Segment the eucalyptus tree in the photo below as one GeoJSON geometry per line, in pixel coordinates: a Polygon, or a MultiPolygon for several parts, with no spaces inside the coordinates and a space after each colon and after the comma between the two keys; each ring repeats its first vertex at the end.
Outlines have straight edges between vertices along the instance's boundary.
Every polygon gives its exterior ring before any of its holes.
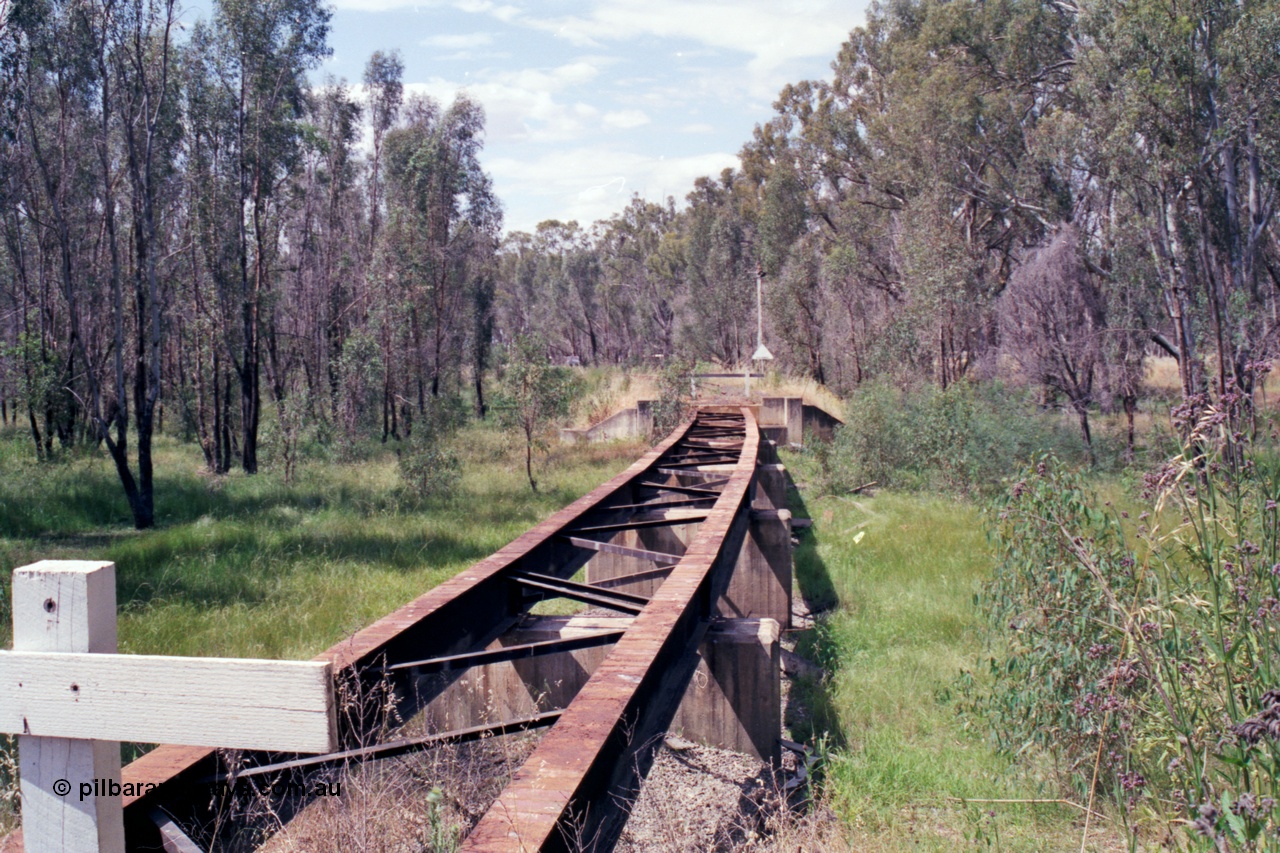
{"type": "Polygon", "coordinates": [[[547,434],[556,422],[567,415],[573,394],[572,378],[565,368],[553,366],[548,357],[545,340],[537,333],[518,335],[507,348],[507,362],[504,368],[503,387],[506,404],[502,409],[505,420],[523,435],[526,453],[526,475],[532,491],[538,492],[533,469],[534,449],[546,446],[547,434]]]}
{"type": "Polygon", "coordinates": [[[562,358],[574,358],[584,365],[600,360],[605,332],[600,302],[603,273],[597,241],[574,221],[547,220],[538,224],[532,237],[533,261],[524,284],[532,292],[526,299],[525,315],[520,326],[538,328],[550,352],[562,358]]]}
{"type": "Polygon", "coordinates": [[[326,41],[331,10],[315,0],[220,0],[215,4],[209,35],[199,40],[211,51],[206,66],[230,111],[231,130],[228,184],[238,213],[234,228],[236,263],[234,278],[218,282],[225,288],[218,298],[239,316],[223,330],[239,384],[242,465],[247,474],[258,471],[258,439],[261,411],[263,307],[275,286],[274,261],[278,253],[279,230],[283,217],[278,192],[297,167],[305,103],[306,74],[331,52],[326,41]]]}
{"type": "Polygon", "coordinates": [[[499,286],[497,290],[495,309],[497,320],[496,336],[503,341],[513,340],[516,335],[532,331],[538,323],[537,311],[547,306],[542,296],[540,270],[543,254],[534,234],[526,231],[514,231],[504,237],[499,248],[497,263],[499,286]]]}
{"type": "Polygon", "coordinates": [[[282,258],[283,273],[277,297],[271,301],[266,331],[268,376],[277,417],[276,446],[284,458],[286,475],[291,475],[303,426],[336,425],[340,420],[338,409],[342,403],[342,355],[360,297],[353,285],[364,277],[364,202],[355,147],[358,138],[361,109],[344,82],[329,78],[308,94],[299,168],[288,185],[282,258]]]}
{"type": "MultiPolygon", "coordinates": [[[[427,98],[412,99],[405,107],[403,124],[388,132],[385,143],[388,185],[386,226],[382,233],[383,272],[397,316],[388,320],[397,324],[412,373],[405,379],[407,399],[415,398],[419,411],[425,410],[427,394],[434,397],[459,388],[468,331],[467,315],[480,305],[473,296],[477,287],[486,286],[502,222],[501,207],[479,162],[483,141],[484,111],[476,102],[460,95],[447,110],[427,98]]],[[[389,386],[385,405],[391,405],[389,386]]]]}
{"type": "Polygon", "coordinates": [[[1152,335],[1178,361],[1182,390],[1188,395],[1207,388],[1201,350],[1213,351],[1217,367],[1214,386],[1220,394],[1233,384],[1252,387],[1252,361],[1275,350],[1275,299],[1280,280],[1274,219],[1277,179],[1275,163],[1280,113],[1280,63],[1274,47],[1280,37],[1280,5],[1271,0],[1208,0],[1176,5],[1166,0],[1124,0],[1082,5],[1081,26],[1086,34],[1078,68],[1080,137],[1075,156],[1107,190],[1118,193],[1143,227],[1142,239],[1158,279],[1172,338],[1152,335]]]}
{"type": "MultiPolygon", "coordinates": [[[[73,442],[86,401],[105,418],[100,370],[82,368],[94,365],[100,353],[93,351],[103,313],[84,303],[95,293],[90,280],[101,270],[93,259],[95,226],[100,226],[101,192],[94,141],[99,132],[99,79],[93,59],[102,36],[101,25],[82,4],[43,2],[17,5],[10,13],[7,24],[13,63],[10,84],[13,123],[7,133],[6,181],[12,206],[6,217],[6,245],[22,296],[23,332],[15,352],[24,364],[30,428],[39,454],[47,458],[54,452],[54,436],[64,445],[73,442]]],[[[98,422],[94,433],[100,435],[105,424],[98,422]]]]}
{"type": "Polygon", "coordinates": [[[403,102],[403,61],[398,51],[387,52],[375,51],[366,65],[363,80],[368,100],[372,147],[372,158],[369,177],[369,236],[371,248],[376,243],[381,215],[380,204],[381,161],[383,144],[386,134],[395,122],[403,102]]]}
{"type": "MultiPolygon", "coordinates": [[[[45,437],[42,443],[33,412],[30,422],[38,445],[47,456],[55,428],[64,442],[71,440],[81,416],[87,436],[105,446],[119,476],[136,526],[143,529],[154,524],[152,441],[161,386],[165,274],[160,265],[169,240],[160,218],[173,171],[171,161],[180,133],[175,106],[173,64],[174,4],[163,0],[104,0],[96,2],[36,2],[17,4],[8,17],[13,49],[6,71],[15,122],[6,140],[6,187],[16,205],[5,219],[6,243],[21,289],[30,293],[31,277],[58,282],[57,295],[42,286],[37,300],[38,344],[28,334],[20,352],[27,367],[28,392],[39,390],[45,409],[45,437]],[[136,468],[129,449],[131,415],[137,442],[136,468]],[[51,374],[51,354],[61,350],[60,377],[51,374]],[[56,407],[58,397],[74,402],[56,407]]],[[[32,306],[24,296],[22,314],[32,306]]]]}
{"type": "Polygon", "coordinates": [[[152,446],[156,425],[156,410],[163,388],[162,364],[167,325],[165,316],[172,297],[170,277],[164,258],[170,250],[170,232],[162,218],[175,193],[177,170],[176,160],[182,135],[179,117],[174,32],[177,22],[177,0],[134,0],[117,4],[104,1],[102,9],[106,35],[99,59],[103,83],[102,102],[104,135],[109,139],[110,82],[114,82],[119,131],[130,192],[131,291],[126,299],[112,213],[110,153],[106,142],[99,143],[111,260],[114,367],[118,389],[115,439],[103,437],[128,496],[138,528],[150,527],[154,520],[154,473],[152,446]],[[136,487],[132,486],[127,449],[128,401],[123,391],[126,381],[127,326],[132,326],[133,344],[132,386],[138,474],[136,487]]]}
{"type": "MultiPolygon", "coordinates": [[[[784,88],[776,104],[777,115],[758,129],[743,153],[744,172],[774,197],[775,212],[761,221],[765,259],[779,256],[767,232],[782,223],[779,195],[789,182],[802,188],[805,227],[790,233],[815,235],[832,277],[829,304],[845,306],[847,346],[835,347],[837,359],[856,352],[854,375],[861,378],[871,364],[907,365],[945,385],[963,375],[996,341],[991,304],[1003,289],[1020,253],[1040,240],[1046,228],[1071,215],[1062,180],[1030,146],[1037,126],[1058,102],[1071,70],[1072,16],[1037,0],[992,3],[909,0],[872,6],[865,25],[854,30],[836,58],[831,81],[806,81],[784,88]],[[859,333],[872,311],[875,331],[859,333]],[[870,350],[890,348],[878,358],[870,350]]],[[[793,276],[793,283],[819,279],[793,276]]]]}
{"type": "Polygon", "coordinates": [[[180,400],[185,421],[197,437],[210,472],[224,474],[234,465],[234,434],[238,432],[234,411],[236,302],[243,216],[239,177],[238,125],[235,92],[224,85],[217,73],[218,35],[206,21],[197,22],[181,55],[183,110],[186,126],[182,205],[184,228],[189,238],[175,319],[179,358],[180,400]]]}
{"type": "Polygon", "coordinates": [[[599,295],[602,321],[609,332],[604,337],[609,350],[608,359],[616,363],[652,363],[652,359],[670,357],[676,349],[685,282],[685,259],[678,233],[680,218],[676,213],[673,198],[660,205],[634,196],[621,212],[600,223],[596,241],[603,273],[599,295]]]}
{"type": "Polygon", "coordinates": [[[744,200],[753,200],[754,191],[739,173],[725,169],[718,182],[700,177],[688,197],[690,205],[683,218],[682,231],[687,280],[687,302],[682,330],[684,341],[692,354],[724,365],[739,365],[754,348],[753,319],[755,279],[759,262],[756,252],[756,229],[751,210],[744,200]]]}
{"type": "Polygon", "coordinates": [[[1095,394],[1103,369],[1106,318],[1104,293],[1082,262],[1079,234],[1067,225],[1017,268],[1000,301],[1002,353],[1018,365],[1027,378],[1067,397],[1078,419],[1082,436],[1092,455],[1093,445],[1088,408],[1096,402],[1095,394]]]}
{"type": "Polygon", "coordinates": [[[318,285],[306,289],[318,291],[312,299],[323,299],[313,328],[317,344],[323,341],[323,360],[317,355],[313,373],[325,372],[328,378],[331,413],[336,418],[341,391],[340,363],[346,338],[360,313],[359,306],[365,296],[355,288],[364,278],[364,266],[357,244],[363,225],[360,206],[355,202],[359,187],[360,165],[356,150],[362,109],[342,82],[331,81],[313,98],[312,107],[318,136],[310,147],[311,159],[303,191],[323,207],[315,222],[320,232],[316,240],[318,260],[313,269],[320,280],[318,285]]]}

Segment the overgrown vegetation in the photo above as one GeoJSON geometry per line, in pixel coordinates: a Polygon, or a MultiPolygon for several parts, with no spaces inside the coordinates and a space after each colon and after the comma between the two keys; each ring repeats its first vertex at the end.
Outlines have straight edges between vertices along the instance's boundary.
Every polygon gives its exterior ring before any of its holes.
{"type": "Polygon", "coordinates": [[[396,451],[404,498],[411,504],[451,496],[462,475],[461,461],[454,445],[456,435],[465,421],[466,414],[460,398],[442,397],[433,400],[409,437],[396,451]]]}
{"type": "MultiPolygon", "coordinates": [[[[837,428],[831,445],[814,444],[818,465],[817,484],[821,492],[846,493],[870,484],[897,489],[933,489],[958,494],[987,494],[999,488],[1002,478],[1036,453],[1053,450],[1066,459],[1082,463],[1087,453],[1078,433],[1055,411],[1042,411],[1027,390],[988,384],[957,382],[943,391],[931,385],[903,388],[877,381],[859,388],[845,403],[845,424],[837,428]]],[[[1107,440],[1099,437],[1102,455],[1109,456],[1107,440]]]]}
{"type": "MultiPolygon", "coordinates": [[[[793,683],[789,728],[794,736],[824,749],[823,800],[841,823],[849,849],[861,851],[948,851],[966,847],[1019,851],[1081,849],[1080,811],[1062,803],[1054,786],[1045,787],[1023,756],[1003,755],[964,726],[951,696],[957,671],[976,666],[982,656],[981,617],[972,602],[975,589],[989,577],[993,555],[977,505],[960,498],[884,492],[871,496],[815,495],[803,485],[818,471],[811,453],[783,456],[803,489],[791,497],[797,516],[812,516],[812,527],[802,534],[796,551],[797,595],[817,614],[815,627],[800,632],[796,653],[822,667],[823,673],[802,676],[793,683]]],[[[1113,850],[1119,837],[1108,824],[1090,831],[1086,850],[1113,850]]]]}
{"type": "Polygon", "coordinates": [[[1161,844],[1218,849],[1280,849],[1280,638],[1275,617],[1280,611],[1280,463],[1273,432],[1253,432],[1248,397],[1231,392],[1219,403],[1197,396],[1174,411],[1187,437],[1184,451],[1146,476],[1141,497],[1128,510],[1103,502],[1057,460],[1046,458],[1023,473],[997,505],[994,521],[1000,561],[981,602],[993,626],[992,652],[985,672],[971,684],[969,709],[1006,753],[1042,752],[1052,757],[1054,777],[1080,803],[1110,802],[1136,845],[1161,844]]]}
{"type": "MultiPolygon", "coordinates": [[[[1276,0],[1206,0],[1185,8],[1160,0],[1062,2],[930,0],[873,3],[835,56],[830,78],[788,84],[740,152],[739,166],[694,180],[681,204],[635,198],[604,222],[543,221],[530,233],[502,234],[502,205],[483,166],[484,106],[464,95],[447,106],[411,92],[399,54],[378,50],[368,60],[361,89],[313,77],[329,54],[330,10],[318,0],[216,0],[187,28],[173,0],[141,0],[121,7],[70,0],[0,2],[0,232],[0,423],[26,431],[33,456],[48,459],[87,441],[110,454],[137,527],[156,524],[152,441],[178,420],[215,473],[258,471],[260,442],[270,443],[291,477],[311,443],[348,455],[371,438],[411,440],[421,492],[427,470],[451,468],[440,441],[413,433],[432,405],[465,392],[476,415],[483,418],[497,350],[536,330],[549,365],[648,367],[684,359],[739,370],[751,354],[756,282],[763,279],[767,335],[779,368],[849,394],[871,382],[936,385],[940,397],[913,412],[931,419],[923,445],[907,442],[900,452],[923,451],[948,486],[969,490],[1042,436],[998,435],[966,420],[964,383],[1001,379],[1039,389],[1046,403],[1068,406],[1088,454],[1099,414],[1125,413],[1131,445],[1145,359],[1156,349],[1172,357],[1182,395],[1252,388],[1248,364],[1274,353],[1280,305],[1280,246],[1275,231],[1280,15],[1276,0]],[[938,440],[950,433],[962,442],[953,460],[938,440]]],[[[873,480],[927,481],[887,446],[860,449],[873,480]]]]}
{"type": "MultiPolygon", "coordinates": [[[[741,152],[740,167],[694,181],[683,207],[639,199],[595,227],[553,220],[504,237],[500,202],[481,163],[485,110],[464,94],[448,106],[405,94],[403,61],[380,50],[368,60],[363,98],[341,81],[308,81],[328,55],[329,9],[317,0],[219,0],[187,31],[173,0],[0,2],[0,565],[61,557],[109,558],[118,564],[123,651],[305,657],[486,555],[635,456],[633,447],[556,450],[548,439],[578,391],[572,367],[661,365],[653,420],[660,435],[682,419],[693,364],[741,368],[751,347],[754,284],[764,276],[770,343],[781,367],[849,394],[846,425],[802,462],[822,512],[797,566],[804,595],[821,617],[801,645],[829,674],[799,689],[811,713],[795,730],[829,745],[829,800],[865,846],[906,844],[926,808],[946,839],[1018,847],[1067,832],[1059,806],[973,811],[946,798],[1071,800],[1090,821],[1104,799],[1134,843],[1280,849],[1280,638],[1280,447],[1253,406],[1261,359],[1276,353],[1280,255],[1275,225],[1280,121],[1280,5],[1274,0],[908,1],[876,2],[836,55],[831,78],[789,84],[741,152]],[[1089,494],[1094,474],[1145,465],[1137,427],[1154,395],[1143,369],[1155,349],[1172,359],[1181,451],[1149,477],[1128,516],[1089,494]],[[995,559],[997,572],[979,602],[993,626],[988,665],[978,668],[970,593],[995,559]],[[991,734],[999,756],[963,730],[940,696],[961,666],[968,722],[991,734]],[[1036,455],[992,514],[994,557],[971,504],[1036,455]],[[1025,781],[1000,781],[1012,765],[1029,770],[1025,781]],[[1032,796],[1041,769],[1057,788],[1032,796]]],[[[579,416],[606,413],[635,389],[602,382],[579,416]]],[[[0,638],[8,632],[8,573],[0,575],[0,638]]]]}
{"type": "Polygon", "coordinates": [[[673,358],[663,363],[656,379],[657,395],[652,405],[653,429],[654,436],[664,436],[668,434],[689,415],[691,384],[691,376],[695,369],[694,364],[686,359],[680,358],[673,358]]]}

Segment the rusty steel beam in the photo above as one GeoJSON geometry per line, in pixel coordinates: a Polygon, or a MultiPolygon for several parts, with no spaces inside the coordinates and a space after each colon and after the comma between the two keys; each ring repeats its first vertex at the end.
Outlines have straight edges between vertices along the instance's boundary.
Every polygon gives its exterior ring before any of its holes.
{"type": "Polygon", "coordinates": [[[618,505],[611,508],[618,509],[646,510],[668,508],[691,508],[695,505],[702,505],[713,502],[718,497],[718,493],[712,493],[704,496],[680,499],[657,499],[646,502],[618,505]]]}
{"type": "MultiPolygon", "coordinates": [[[[634,615],[640,613],[650,599],[625,593],[618,593],[596,588],[590,585],[571,582],[552,577],[530,573],[521,573],[512,576],[512,580],[539,593],[548,593],[555,597],[561,597],[634,615]]],[[[547,595],[538,595],[538,600],[542,600],[547,595]]]]}
{"type": "Polygon", "coordinates": [[[626,820],[623,805],[633,799],[661,732],[666,728],[696,664],[696,648],[712,619],[714,604],[726,587],[749,523],[751,487],[758,448],[758,430],[750,410],[742,409],[743,450],[720,499],[710,511],[683,557],[549,732],[465,840],[462,849],[468,853],[529,853],[533,851],[610,850],[626,820]]]}
{"type": "MultiPolygon", "coordinates": [[[[646,482],[637,484],[637,488],[643,488],[657,490],[663,490],[681,494],[704,495],[713,498],[718,498],[721,492],[709,487],[699,487],[683,486],[674,484],[668,485],[646,482]]],[[[708,486],[717,485],[715,484],[708,484],[708,486]]]]}
{"type": "Polygon", "coordinates": [[[707,516],[702,513],[686,517],[655,518],[588,527],[580,527],[567,531],[571,534],[602,533],[609,533],[630,530],[696,523],[703,521],[707,516]]]}
{"type": "Polygon", "coordinates": [[[740,444],[736,443],[732,445],[723,447],[695,445],[691,445],[686,443],[683,443],[673,450],[671,456],[688,456],[717,455],[728,452],[731,449],[740,449],[740,444]]]}
{"type": "Polygon", "coordinates": [[[466,743],[499,735],[521,732],[553,725],[560,717],[562,711],[554,710],[499,723],[488,724],[413,738],[400,739],[378,744],[258,766],[245,770],[207,777],[199,781],[209,784],[233,784],[240,780],[292,771],[305,770],[357,761],[389,759],[442,746],[466,743]]]}
{"type": "Polygon", "coordinates": [[[696,468],[711,465],[734,464],[737,460],[737,455],[728,456],[721,454],[716,456],[693,460],[685,460],[664,462],[663,467],[669,469],[677,469],[696,468]]]}
{"type": "Polygon", "coordinates": [[[690,468],[673,468],[664,466],[660,466],[654,469],[658,474],[672,476],[681,476],[711,480],[718,482],[723,480],[726,465],[717,465],[718,470],[706,471],[701,471],[690,468]]]}
{"type": "Polygon", "coordinates": [[[621,635],[622,631],[604,631],[583,636],[514,645],[449,656],[399,663],[384,668],[384,672],[400,672],[408,670],[435,671],[470,668],[495,663],[527,659],[540,655],[579,650],[612,644],[621,635]]]}
{"type": "Polygon", "coordinates": [[[607,589],[617,586],[625,586],[633,583],[667,577],[676,566],[672,564],[623,575],[616,576],[592,582],[591,586],[607,589]]]}
{"type": "Polygon", "coordinates": [[[673,565],[679,561],[681,555],[630,547],[569,536],[568,540],[576,546],[600,552],[630,557],[660,563],[673,565]]]}

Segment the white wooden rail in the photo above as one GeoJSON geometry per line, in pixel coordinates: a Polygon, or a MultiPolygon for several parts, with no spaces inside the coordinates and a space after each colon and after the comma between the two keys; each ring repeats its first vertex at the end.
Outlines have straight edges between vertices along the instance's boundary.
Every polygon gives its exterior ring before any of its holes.
{"type": "Polygon", "coordinates": [[[328,662],[314,662],[117,655],[115,565],[109,562],[43,561],[13,571],[14,651],[0,651],[0,732],[18,734],[23,835],[25,853],[124,853],[123,817],[120,794],[110,795],[112,781],[120,791],[120,741],[319,753],[335,751],[337,742],[332,672],[328,662]]]}

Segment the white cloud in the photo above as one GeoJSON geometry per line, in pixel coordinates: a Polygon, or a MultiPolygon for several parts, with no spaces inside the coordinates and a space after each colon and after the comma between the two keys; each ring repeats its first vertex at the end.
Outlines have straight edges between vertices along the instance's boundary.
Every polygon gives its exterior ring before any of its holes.
{"type": "Polygon", "coordinates": [[[416,9],[437,7],[449,5],[460,11],[473,14],[486,14],[505,22],[510,22],[522,14],[520,8],[514,5],[496,3],[491,0],[455,0],[451,3],[446,0],[329,0],[336,8],[358,11],[382,11],[411,8],[416,9]]]}
{"type": "Polygon", "coordinates": [[[717,174],[725,168],[739,165],[736,155],[720,152],[668,158],[593,146],[568,149],[560,148],[532,158],[499,157],[487,159],[487,167],[494,177],[496,190],[507,206],[505,227],[509,230],[532,230],[550,208],[560,220],[574,219],[584,224],[609,217],[622,209],[634,192],[649,200],[659,202],[672,195],[681,200],[697,177],[717,174]]]}
{"type": "Polygon", "coordinates": [[[592,81],[599,73],[598,61],[580,60],[547,70],[531,68],[508,72],[501,72],[490,75],[493,81],[500,84],[536,92],[553,92],[570,86],[583,84],[592,81]]]}
{"type": "Polygon", "coordinates": [[[369,12],[385,11],[394,9],[409,8],[440,5],[439,2],[435,2],[420,0],[330,0],[336,8],[358,11],[369,12]]]}
{"type": "Polygon", "coordinates": [[[522,18],[523,23],[555,34],[579,45],[598,45],[603,42],[633,39],[640,35],[687,39],[712,47],[750,54],[752,71],[763,75],[794,59],[816,56],[833,56],[851,27],[849,4],[828,0],[793,0],[787,3],[770,0],[693,0],[597,0],[586,14],[546,18],[522,18]]]}
{"type": "Polygon", "coordinates": [[[464,51],[493,44],[493,34],[485,32],[477,32],[466,34],[439,34],[424,39],[419,43],[424,46],[459,51],[464,51]]]}
{"type": "Polygon", "coordinates": [[[475,51],[465,50],[436,56],[432,59],[441,62],[450,62],[463,61],[474,62],[482,58],[486,60],[509,60],[511,56],[510,52],[490,51],[475,51]]]}
{"type": "Polygon", "coordinates": [[[426,94],[445,104],[450,103],[458,93],[465,92],[484,107],[486,114],[486,134],[491,143],[518,142],[522,143],[561,142],[581,137],[600,114],[598,109],[580,101],[561,102],[554,94],[577,78],[590,79],[581,68],[566,66],[549,72],[530,70],[500,74],[474,82],[461,82],[434,77],[422,82],[405,84],[406,93],[426,94]]]}
{"type": "MultiPolygon", "coordinates": [[[[490,142],[561,142],[581,138],[599,119],[600,109],[575,97],[562,97],[567,90],[590,83],[598,76],[601,64],[610,60],[588,57],[550,68],[528,68],[511,71],[484,72],[477,75],[478,79],[461,81],[432,77],[425,81],[406,84],[406,92],[426,94],[446,104],[463,91],[482,105],[486,112],[486,132],[490,142]]],[[[634,120],[636,116],[623,116],[634,120]]]]}
{"type": "Polygon", "coordinates": [[[868,0],[839,3],[835,0],[560,0],[553,4],[517,0],[331,0],[346,9],[375,10],[400,8],[422,10],[402,36],[425,47],[412,52],[406,92],[430,95],[447,106],[461,91],[485,107],[486,145],[482,161],[506,207],[507,230],[531,230],[542,218],[575,219],[585,224],[618,213],[635,192],[652,201],[685,197],[695,179],[739,164],[735,152],[756,122],[766,120],[778,89],[786,82],[822,74],[851,28],[861,21],[868,0]],[[635,128],[663,127],[665,135],[635,128]]]}
{"type": "Polygon", "coordinates": [[[605,113],[603,117],[603,123],[605,127],[613,129],[628,129],[650,124],[650,117],[642,111],[637,109],[625,109],[627,110],[612,111],[605,113]]]}
{"type": "Polygon", "coordinates": [[[500,5],[489,0],[456,0],[453,5],[461,11],[474,14],[488,14],[504,22],[510,22],[520,15],[521,11],[518,7],[506,4],[500,5]]]}

